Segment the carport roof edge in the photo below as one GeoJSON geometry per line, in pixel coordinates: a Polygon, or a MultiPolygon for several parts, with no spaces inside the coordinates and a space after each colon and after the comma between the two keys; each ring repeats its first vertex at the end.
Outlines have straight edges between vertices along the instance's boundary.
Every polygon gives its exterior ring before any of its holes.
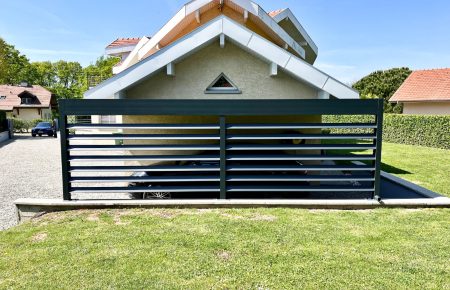
{"type": "Polygon", "coordinates": [[[340,99],[355,99],[359,98],[359,93],[352,88],[340,82],[301,59],[274,44],[226,16],[222,15],[197,29],[156,53],[107,80],[88,91],[84,94],[85,98],[94,99],[107,99],[124,90],[147,78],[167,65],[178,60],[210,43],[223,34],[239,46],[269,62],[274,63],[295,77],[320,90],[322,90],[340,99]]]}

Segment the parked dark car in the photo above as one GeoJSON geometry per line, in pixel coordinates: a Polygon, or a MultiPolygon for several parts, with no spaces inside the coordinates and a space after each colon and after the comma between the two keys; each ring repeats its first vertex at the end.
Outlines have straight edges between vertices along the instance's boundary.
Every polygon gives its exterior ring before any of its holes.
{"type": "Polygon", "coordinates": [[[33,137],[46,135],[50,137],[57,137],[57,133],[55,127],[49,122],[41,122],[37,124],[36,127],[32,128],[31,133],[33,137]]]}
{"type": "MultiPolygon", "coordinates": [[[[157,190],[161,187],[161,191],[149,193],[137,192],[130,193],[130,197],[134,199],[156,199],[189,198],[190,195],[185,193],[180,194],[176,193],[165,192],[163,187],[170,186],[170,181],[152,181],[154,182],[145,181],[146,178],[159,178],[164,179],[189,177],[193,175],[192,171],[172,172],[156,171],[134,172],[130,177],[143,179],[144,181],[129,182],[128,187],[131,189],[138,187],[143,188],[145,187],[157,190]]],[[[247,172],[235,172],[234,175],[238,176],[242,174],[257,176],[270,176],[277,177],[284,176],[307,175],[307,171],[302,169],[303,164],[299,161],[289,160],[291,161],[266,161],[265,163],[270,166],[277,167],[298,167],[298,170],[288,171],[281,170],[273,171],[261,171],[255,168],[251,173],[247,172]]],[[[202,167],[204,168],[219,167],[219,161],[192,161],[182,165],[189,167],[202,167]]],[[[261,164],[259,161],[236,161],[228,164],[235,166],[257,166],[261,164]]],[[[192,185],[192,182],[177,182],[176,186],[187,186],[192,185]]],[[[195,196],[205,198],[212,198],[206,193],[196,193],[195,196]]],[[[215,174],[206,170],[199,176],[210,176],[215,174]]],[[[212,186],[217,185],[217,182],[205,182],[202,184],[212,186]]],[[[270,154],[286,155],[286,153],[280,151],[276,152],[272,151],[270,154]]],[[[259,182],[260,186],[270,185],[270,182],[259,182]]],[[[245,182],[232,182],[236,185],[246,185],[245,182]]],[[[306,185],[306,182],[297,182],[296,185],[306,185]]],[[[246,152],[235,152],[238,154],[249,154],[246,152]]],[[[269,197],[271,193],[265,194],[269,197]]],[[[288,185],[293,183],[284,183],[288,185]]],[[[262,152],[263,154],[268,152],[262,152]]]]}

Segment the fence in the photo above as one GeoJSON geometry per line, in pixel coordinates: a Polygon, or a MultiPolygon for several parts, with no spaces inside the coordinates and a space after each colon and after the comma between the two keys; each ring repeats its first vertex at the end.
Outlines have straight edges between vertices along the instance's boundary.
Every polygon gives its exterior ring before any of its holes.
{"type": "Polygon", "coordinates": [[[311,193],[367,193],[370,198],[380,198],[381,137],[383,100],[141,100],[125,100],[61,100],[59,105],[61,138],[63,193],[64,200],[72,200],[74,194],[102,194],[107,197],[115,193],[133,194],[138,193],[170,193],[173,198],[274,198],[278,197],[301,198],[311,193]],[[115,124],[88,124],[68,123],[73,117],[87,115],[124,116],[124,122],[115,124]],[[320,115],[371,115],[373,121],[368,123],[322,123],[320,115]],[[325,131],[335,128],[349,130],[339,134],[330,134],[325,131]],[[118,140],[122,142],[103,144],[98,143],[118,140]],[[110,129],[121,130],[113,135],[110,129]],[[138,176],[132,172],[146,172],[138,176]],[[95,130],[82,134],[82,130],[95,130]],[[109,165],[98,165],[105,162],[109,165]],[[300,120],[314,120],[305,122],[300,120]]]}

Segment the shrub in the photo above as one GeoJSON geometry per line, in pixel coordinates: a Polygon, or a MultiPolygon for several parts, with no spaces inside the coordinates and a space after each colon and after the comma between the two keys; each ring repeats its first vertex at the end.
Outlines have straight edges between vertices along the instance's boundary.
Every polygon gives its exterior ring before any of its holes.
{"type": "Polygon", "coordinates": [[[28,131],[30,127],[30,125],[29,121],[26,121],[19,118],[14,118],[12,119],[13,121],[14,131],[18,133],[23,133],[28,131]]]}
{"type": "MultiPolygon", "coordinates": [[[[384,114],[383,137],[383,141],[403,144],[416,145],[446,149],[450,149],[450,116],[417,115],[384,114]]],[[[336,123],[369,122],[373,122],[373,117],[367,116],[323,116],[323,123],[336,123]]],[[[346,133],[346,129],[333,129],[331,133],[346,133]]],[[[361,129],[357,133],[367,133],[367,130],[361,129]]]]}

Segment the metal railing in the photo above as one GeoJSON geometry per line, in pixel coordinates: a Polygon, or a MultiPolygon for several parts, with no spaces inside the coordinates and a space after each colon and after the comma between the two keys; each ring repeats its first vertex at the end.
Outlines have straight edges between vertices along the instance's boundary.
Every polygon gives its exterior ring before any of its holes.
{"type": "Polygon", "coordinates": [[[303,193],[320,192],[361,192],[369,194],[370,198],[380,199],[380,178],[383,104],[381,100],[148,100],[60,100],[60,119],[63,189],[64,200],[71,200],[74,194],[97,194],[170,192],[179,198],[204,196],[223,199],[245,197],[263,198],[268,193],[289,193],[290,197],[301,198],[303,193]],[[148,123],[88,124],[68,123],[69,116],[83,116],[88,115],[155,116],[168,116],[163,123],[148,123]],[[320,115],[371,115],[373,121],[368,123],[332,123],[284,121],[288,118],[320,115]],[[179,121],[181,116],[187,118],[182,122],[166,123],[171,117],[179,121]],[[134,176],[132,172],[147,172],[146,176],[134,176]],[[343,133],[330,133],[323,130],[350,131],[343,133]],[[97,144],[106,141],[112,142],[116,140],[124,141],[119,143],[97,144]],[[145,183],[158,184],[158,186],[138,186],[145,183]],[[129,187],[127,183],[136,183],[138,187],[129,187]],[[111,129],[120,131],[112,135],[111,129]],[[362,165],[353,161],[364,161],[362,165]]]}

